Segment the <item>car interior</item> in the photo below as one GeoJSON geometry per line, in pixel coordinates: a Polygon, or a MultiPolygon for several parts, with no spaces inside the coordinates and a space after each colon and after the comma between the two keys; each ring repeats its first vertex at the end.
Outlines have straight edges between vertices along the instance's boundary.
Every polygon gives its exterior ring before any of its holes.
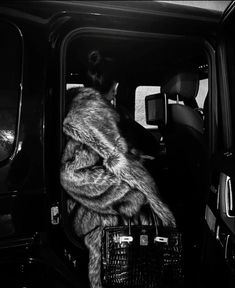
{"type": "MultiPolygon", "coordinates": [[[[99,30],[87,33],[74,33],[72,37],[68,38],[63,52],[62,75],[64,86],[64,106],[66,106],[66,91],[72,87],[85,85],[86,57],[89,51],[98,50],[114,59],[116,64],[118,76],[118,88],[115,105],[123,119],[122,130],[123,135],[133,143],[145,156],[145,165],[155,180],[164,201],[169,205],[175,216],[179,229],[183,233],[184,249],[185,271],[186,278],[196,280],[195,275],[191,275],[199,263],[205,199],[206,183],[205,174],[208,146],[207,135],[208,119],[207,115],[208,91],[208,54],[202,42],[193,40],[189,37],[128,32],[99,30]]],[[[63,219],[65,231],[70,240],[78,247],[82,248],[82,242],[76,237],[70,224],[70,219],[66,212],[66,194],[62,192],[64,207],[63,219]]],[[[61,148],[62,150],[67,140],[63,139],[61,148]]]]}

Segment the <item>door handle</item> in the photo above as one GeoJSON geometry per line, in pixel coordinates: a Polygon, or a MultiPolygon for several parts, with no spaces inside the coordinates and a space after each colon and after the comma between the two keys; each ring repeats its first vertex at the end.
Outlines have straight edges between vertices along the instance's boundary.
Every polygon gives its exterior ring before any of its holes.
{"type": "Polygon", "coordinates": [[[232,191],[231,178],[228,176],[226,176],[225,189],[225,208],[226,216],[230,218],[235,218],[234,212],[233,195],[232,191]]]}

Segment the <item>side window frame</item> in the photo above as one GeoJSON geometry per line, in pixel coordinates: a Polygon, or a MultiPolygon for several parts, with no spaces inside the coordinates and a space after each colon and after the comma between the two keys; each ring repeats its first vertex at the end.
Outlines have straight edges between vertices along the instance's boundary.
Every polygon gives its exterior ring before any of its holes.
{"type": "Polygon", "coordinates": [[[220,105],[220,109],[223,140],[223,148],[224,152],[228,152],[232,151],[233,143],[232,118],[231,103],[229,87],[229,83],[228,66],[227,56],[226,43],[224,38],[223,38],[219,41],[217,49],[217,53],[218,57],[217,56],[218,74],[218,86],[220,105]]]}
{"type": "Polygon", "coordinates": [[[2,24],[6,26],[8,26],[14,29],[16,33],[16,35],[18,34],[20,44],[19,59],[19,76],[18,78],[19,80],[17,84],[18,88],[17,89],[17,97],[16,102],[17,100],[16,109],[16,114],[14,141],[13,139],[11,150],[7,156],[6,154],[6,158],[0,159],[0,167],[6,165],[9,161],[13,160],[18,150],[19,137],[20,123],[22,107],[23,84],[23,74],[24,66],[23,68],[24,60],[24,42],[23,35],[21,31],[18,26],[10,21],[0,18],[0,25],[2,24]]]}

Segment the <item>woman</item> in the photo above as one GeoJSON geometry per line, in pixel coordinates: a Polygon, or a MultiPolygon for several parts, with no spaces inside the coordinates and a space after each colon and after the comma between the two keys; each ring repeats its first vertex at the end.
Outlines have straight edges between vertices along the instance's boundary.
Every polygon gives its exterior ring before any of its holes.
{"type": "MultiPolygon", "coordinates": [[[[94,51],[89,54],[88,61],[88,85],[93,88],[76,88],[71,91],[74,96],[68,113],[64,120],[63,131],[69,138],[62,158],[61,179],[62,186],[73,199],[81,204],[74,219],[74,227],[78,236],[84,236],[85,243],[89,250],[89,273],[90,287],[95,288],[102,287],[100,272],[100,259],[101,235],[103,227],[117,225],[118,215],[128,219],[137,216],[142,206],[148,204],[164,225],[175,226],[175,221],[171,212],[159,197],[156,185],[151,177],[139,160],[139,153],[133,153],[134,150],[130,151],[127,141],[123,138],[119,129],[120,118],[110,103],[115,96],[115,90],[116,84],[112,59],[103,57],[98,51],[94,51]]],[[[146,223],[142,216],[142,224],[146,223]]]]}

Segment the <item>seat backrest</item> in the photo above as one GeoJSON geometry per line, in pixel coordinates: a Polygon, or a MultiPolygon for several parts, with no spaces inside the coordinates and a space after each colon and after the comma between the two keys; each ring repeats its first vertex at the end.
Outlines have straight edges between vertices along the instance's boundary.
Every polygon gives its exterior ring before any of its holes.
{"type": "Polygon", "coordinates": [[[167,124],[161,127],[166,147],[169,172],[170,187],[167,188],[171,191],[171,199],[174,205],[176,205],[179,213],[184,213],[180,216],[185,222],[185,217],[190,217],[191,225],[195,225],[198,218],[198,214],[200,210],[202,195],[200,195],[203,181],[203,177],[202,173],[204,164],[205,153],[203,120],[195,109],[185,103],[195,103],[195,97],[197,96],[199,84],[199,76],[195,71],[191,70],[182,71],[177,73],[168,79],[162,87],[160,91],[168,97],[168,109],[167,124]],[[169,104],[169,99],[177,102],[169,104]]]}

